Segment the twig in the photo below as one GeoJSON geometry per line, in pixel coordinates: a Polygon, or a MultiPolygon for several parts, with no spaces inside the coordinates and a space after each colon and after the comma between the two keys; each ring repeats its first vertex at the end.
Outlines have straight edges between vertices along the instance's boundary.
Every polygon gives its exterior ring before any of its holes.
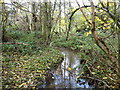
{"type": "Polygon", "coordinates": [[[98,81],[104,83],[105,86],[109,88],[111,87],[104,81],[93,77],[81,76],[79,76],[79,78],[86,78],[98,81]]]}
{"type": "Polygon", "coordinates": [[[78,4],[79,8],[81,11],[87,22],[91,25],[92,24],[88,19],[81,7],[77,0],[76,0],[77,4],[78,4]]]}

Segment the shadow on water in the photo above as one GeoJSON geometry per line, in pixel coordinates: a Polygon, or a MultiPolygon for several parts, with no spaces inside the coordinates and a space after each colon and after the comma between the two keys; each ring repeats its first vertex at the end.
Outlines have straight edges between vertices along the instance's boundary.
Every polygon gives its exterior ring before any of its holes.
{"type": "Polygon", "coordinates": [[[88,82],[84,79],[80,79],[77,81],[76,82],[76,77],[79,71],[79,67],[77,66],[80,66],[80,58],[78,58],[77,53],[64,48],[58,48],[64,56],[64,60],[63,61],[55,71],[53,73],[53,77],[51,74],[51,79],[49,76],[44,83],[45,84],[40,87],[45,88],[93,88],[93,86],[89,86],[88,82]]]}

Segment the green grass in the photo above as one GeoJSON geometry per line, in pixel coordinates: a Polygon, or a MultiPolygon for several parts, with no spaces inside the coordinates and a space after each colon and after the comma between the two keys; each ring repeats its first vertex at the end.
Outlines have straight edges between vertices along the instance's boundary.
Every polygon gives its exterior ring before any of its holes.
{"type": "Polygon", "coordinates": [[[63,56],[59,53],[60,52],[51,48],[41,49],[43,47],[39,48],[36,48],[32,46],[30,48],[29,44],[28,46],[20,45],[3,45],[3,52],[2,65],[3,67],[2,72],[3,84],[3,88],[33,88],[38,85],[41,85],[45,79],[46,75],[47,73],[48,75],[48,71],[52,69],[56,69],[59,64],[63,60],[63,56]]]}

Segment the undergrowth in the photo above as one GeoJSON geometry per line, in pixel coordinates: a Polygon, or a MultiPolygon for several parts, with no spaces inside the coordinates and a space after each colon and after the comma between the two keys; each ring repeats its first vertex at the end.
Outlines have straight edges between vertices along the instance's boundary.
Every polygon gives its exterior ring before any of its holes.
{"type": "Polygon", "coordinates": [[[3,83],[2,81],[3,87],[8,89],[13,88],[35,88],[37,86],[42,84],[45,79],[46,75],[50,72],[48,72],[49,70],[57,68],[57,67],[62,60],[63,56],[57,50],[50,48],[36,47],[32,44],[28,43],[30,44],[12,44],[3,44],[2,49],[3,53],[2,54],[2,77],[3,83]]]}

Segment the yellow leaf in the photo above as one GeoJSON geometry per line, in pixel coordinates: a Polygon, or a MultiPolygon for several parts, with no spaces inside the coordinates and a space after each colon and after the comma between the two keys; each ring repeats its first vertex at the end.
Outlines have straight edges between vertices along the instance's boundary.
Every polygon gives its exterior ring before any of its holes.
{"type": "Polygon", "coordinates": [[[88,36],[86,32],[83,34],[86,36],[88,36]]]}
{"type": "Polygon", "coordinates": [[[111,86],[111,88],[115,88],[115,86],[111,86]]]}
{"type": "Polygon", "coordinates": [[[84,72],[81,72],[81,74],[84,74],[84,72]]]}
{"type": "Polygon", "coordinates": [[[25,83],[21,83],[23,84],[19,85],[19,88],[23,86],[27,86],[27,84],[25,83]]]}
{"type": "Polygon", "coordinates": [[[100,66],[97,66],[97,68],[100,68],[100,66]]]}
{"type": "Polygon", "coordinates": [[[112,27],[108,26],[107,29],[110,29],[112,27]]]}
{"type": "Polygon", "coordinates": [[[35,71],[41,73],[43,72],[40,70],[35,71]]]}
{"type": "Polygon", "coordinates": [[[103,27],[104,30],[107,28],[103,27]]]}
{"type": "Polygon", "coordinates": [[[92,34],[92,32],[90,30],[89,32],[85,32],[84,35],[87,36],[90,34],[92,34]]]}
{"type": "Polygon", "coordinates": [[[81,76],[77,76],[76,79],[77,79],[81,76]]]}
{"type": "Polygon", "coordinates": [[[16,74],[15,73],[11,71],[12,74],[16,74]]]}
{"type": "Polygon", "coordinates": [[[107,77],[103,77],[103,79],[107,79],[107,77]]]}
{"type": "Polygon", "coordinates": [[[54,79],[54,77],[51,78],[54,79]]]}
{"type": "Polygon", "coordinates": [[[95,72],[91,72],[93,74],[97,74],[95,72]]]}
{"type": "Polygon", "coordinates": [[[66,69],[69,71],[71,71],[71,68],[69,67],[66,69]]]}

